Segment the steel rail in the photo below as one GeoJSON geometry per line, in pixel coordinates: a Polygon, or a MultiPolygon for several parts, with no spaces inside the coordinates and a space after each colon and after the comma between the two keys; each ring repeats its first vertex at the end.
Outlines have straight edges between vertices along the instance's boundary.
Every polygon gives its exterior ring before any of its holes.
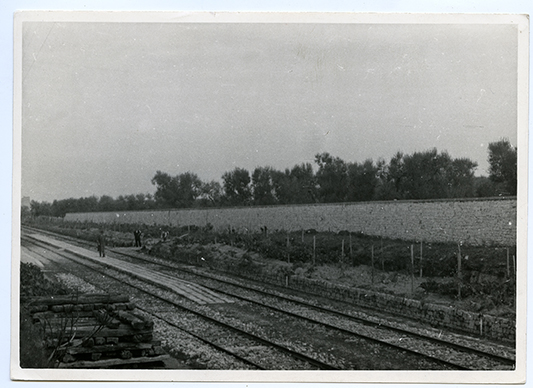
{"type": "MultiPolygon", "coordinates": [[[[243,357],[230,350],[226,349],[222,346],[218,345],[210,340],[205,338],[179,326],[160,315],[152,311],[136,306],[136,308],[163,321],[167,324],[207,344],[224,353],[228,354],[237,359],[245,363],[255,367],[260,370],[265,370],[265,368],[259,365],[254,362],[243,357]]],[[[31,243],[37,246],[47,246],[44,244],[40,244],[36,241],[31,241],[31,243]]],[[[64,265],[54,262],[54,265],[66,269],[64,265]]],[[[44,258],[46,258],[38,252],[31,251],[44,258]]],[[[102,273],[92,267],[86,266],[93,270],[102,273]]],[[[85,265],[79,262],[77,260],[76,263],[80,265],[85,265]]],[[[64,255],[58,254],[60,256],[65,257],[64,255]]],[[[133,287],[132,285],[128,284],[128,286],[133,287]]],[[[106,276],[110,276],[107,273],[106,276]]]]}
{"type": "MultiPolygon", "coordinates": [[[[480,350],[431,336],[428,336],[383,323],[377,323],[373,321],[358,317],[329,308],[317,305],[286,296],[280,295],[267,291],[251,287],[227,280],[219,279],[217,277],[206,274],[199,274],[195,271],[192,271],[185,268],[175,268],[181,271],[187,272],[193,275],[206,278],[233,286],[238,287],[265,295],[294,303],[324,312],[337,315],[344,318],[359,322],[368,326],[377,327],[389,330],[394,331],[400,334],[406,335],[452,348],[456,350],[474,354],[492,359],[507,365],[515,365],[515,359],[502,356],[480,350]]],[[[202,285],[205,287],[224,294],[243,299],[245,298],[237,294],[220,290],[220,289],[202,285]]],[[[249,302],[260,303],[252,300],[249,302]]]]}
{"type": "MultiPolygon", "coordinates": [[[[54,253],[69,260],[76,262],[76,263],[87,267],[94,271],[104,274],[104,275],[138,290],[172,305],[187,312],[197,315],[206,320],[236,332],[244,336],[252,339],[262,344],[273,347],[295,358],[308,363],[322,370],[338,370],[337,367],[323,362],[285,347],[243,330],[224,322],[219,321],[202,313],[178,304],[171,300],[145,290],[139,287],[111,275],[107,272],[101,271],[83,263],[80,263],[78,259],[74,259],[61,252],[54,251],[54,253]]],[[[49,247],[50,245],[38,240],[33,239],[29,236],[25,236],[24,238],[32,240],[34,244],[49,247]]],[[[79,258],[79,255],[69,252],[68,254],[79,258]]],[[[99,264],[100,266],[106,267],[104,262],[99,264]]],[[[91,260],[89,259],[85,258],[85,260],[91,260]]],[[[120,272],[116,269],[113,270],[120,272]]]]}
{"type": "MultiPolygon", "coordinates": [[[[147,258],[143,258],[114,250],[112,251],[115,253],[135,259],[175,270],[186,272],[194,276],[205,278],[248,290],[272,297],[298,304],[324,312],[337,315],[372,327],[377,327],[413,337],[464,352],[488,358],[506,365],[515,365],[515,359],[502,356],[480,350],[431,336],[428,336],[383,323],[377,323],[373,321],[358,317],[325,307],[317,305],[294,298],[247,286],[231,280],[225,279],[221,279],[213,275],[198,273],[198,271],[193,270],[180,266],[156,262],[147,258]]],[[[206,288],[254,303],[262,305],[262,303],[241,296],[241,295],[228,292],[215,288],[203,285],[206,288]]],[[[290,314],[294,314],[272,306],[264,305],[273,309],[290,314]]],[[[300,317],[314,322],[312,318],[300,317]]],[[[399,349],[410,350],[399,346],[399,349]]],[[[393,347],[398,345],[389,344],[393,347]]],[[[317,320],[316,323],[321,323],[317,320]]]]}
{"type": "MultiPolygon", "coordinates": [[[[119,251],[110,248],[110,250],[117,254],[164,267],[189,273],[194,276],[205,278],[238,287],[272,297],[279,298],[290,302],[295,303],[324,312],[337,315],[370,326],[384,328],[401,334],[406,335],[451,348],[460,351],[488,358],[506,365],[515,365],[516,361],[514,359],[487,352],[431,336],[428,336],[383,323],[377,323],[373,321],[358,317],[325,307],[317,305],[290,297],[263,290],[258,289],[254,287],[250,287],[228,279],[221,279],[215,276],[203,273],[180,266],[167,264],[119,251]]],[[[205,286],[207,288],[239,298],[246,299],[238,295],[222,291],[221,290],[205,286]]],[[[67,237],[53,232],[45,231],[51,234],[63,238],[67,237]]],[[[68,236],[68,241],[71,240],[79,242],[79,239],[68,236]]],[[[249,302],[261,304],[261,302],[250,300],[246,300],[249,302]]],[[[277,310],[289,314],[294,314],[280,309],[277,310]]],[[[315,321],[312,319],[301,316],[301,318],[315,321]]],[[[410,350],[399,346],[401,350],[410,350]]],[[[41,232],[40,228],[35,230],[41,232]]],[[[369,337],[370,340],[377,340],[369,337]]],[[[397,345],[389,344],[392,347],[397,345]]],[[[277,308],[269,306],[276,310],[277,308]]],[[[318,321],[315,322],[325,324],[318,321]]],[[[337,329],[343,330],[341,327],[337,329]]]]}

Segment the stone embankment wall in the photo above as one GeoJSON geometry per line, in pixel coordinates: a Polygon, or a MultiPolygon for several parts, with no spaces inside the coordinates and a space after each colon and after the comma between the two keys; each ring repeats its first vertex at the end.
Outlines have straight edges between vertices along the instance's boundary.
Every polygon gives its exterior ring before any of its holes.
{"type": "Polygon", "coordinates": [[[340,231],[361,232],[368,235],[416,241],[439,242],[461,242],[472,245],[516,245],[517,202],[516,197],[510,198],[496,198],[441,200],[385,201],[375,202],[247,207],[138,211],[79,213],[70,213],[65,216],[66,221],[89,221],[101,223],[117,223],[180,226],[192,225],[203,226],[210,224],[218,231],[232,229],[242,232],[248,230],[256,231],[265,226],[270,230],[283,230],[290,231],[314,229],[318,231],[340,231]]]}
{"type": "Polygon", "coordinates": [[[326,297],[403,316],[428,323],[435,327],[441,327],[460,331],[493,339],[509,341],[514,342],[516,334],[516,322],[512,320],[476,313],[436,304],[426,303],[422,301],[345,286],[337,285],[310,279],[293,277],[289,281],[289,288],[310,292],[320,290],[320,294],[326,297]]]}

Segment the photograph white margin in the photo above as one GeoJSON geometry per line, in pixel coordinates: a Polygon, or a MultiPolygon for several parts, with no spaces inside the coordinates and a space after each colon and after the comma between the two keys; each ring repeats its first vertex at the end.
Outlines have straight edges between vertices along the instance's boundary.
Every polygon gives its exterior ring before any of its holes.
{"type": "Polygon", "coordinates": [[[12,303],[11,322],[11,378],[17,380],[77,381],[139,381],[236,382],[248,381],[263,382],[313,382],[445,383],[484,384],[521,383],[525,381],[526,371],[526,332],[527,236],[528,136],[529,42],[529,19],[526,15],[448,14],[382,14],[336,13],[268,12],[132,12],[34,11],[25,11],[15,14],[14,29],[14,105],[13,160],[12,301],[18,301],[19,289],[20,226],[21,174],[21,119],[22,23],[26,21],[103,22],[216,23],[373,23],[434,24],[465,23],[474,24],[505,23],[516,24],[519,32],[518,43],[518,119],[518,201],[517,266],[522,269],[517,272],[517,336],[516,345],[517,369],[511,372],[503,371],[478,372],[396,371],[288,372],[283,371],[261,372],[239,371],[194,371],[186,370],[166,371],[68,370],[35,370],[21,369],[18,364],[18,352],[19,308],[18,303],[12,303]]]}

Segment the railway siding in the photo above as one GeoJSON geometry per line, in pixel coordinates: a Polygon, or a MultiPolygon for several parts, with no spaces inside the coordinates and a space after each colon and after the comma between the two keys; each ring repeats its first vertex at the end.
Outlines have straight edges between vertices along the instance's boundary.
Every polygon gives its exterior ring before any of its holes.
{"type": "Polygon", "coordinates": [[[107,266],[127,273],[134,277],[139,278],[147,282],[160,285],[173,292],[194,301],[199,304],[222,303],[232,303],[232,300],[196,284],[164,275],[138,265],[127,263],[108,257],[101,258],[93,252],[81,247],[78,247],[43,236],[33,234],[32,238],[54,246],[80,257],[94,261],[107,266]]]}
{"type": "Polygon", "coordinates": [[[517,221],[517,202],[516,197],[499,198],[396,201],[326,204],[295,205],[196,209],[181,209],[150,211],[98,212],[90,213],[68,213],[64,219],[68,221],[89,221],[101,223],[150,224],[180,226],[192,225],[203,226],[210,224],[218,231],[226,230],[230,227],[242,232],[247,230],[256,231],[265,226],[270,230],[309,230],[338,232],[344,230],[378,236],[415,241],[438,242],[460,242],[471,245],[516,245],[517,221]]]}
{"type": "Polygon", "coordinates": [[[437,304],[433,304],[398,296],[373,291],[334,284],[325,281],[293,276],[276,276],[254,272],[247,274],[240,270],[238,276],[276,285],[349,303],[407,317],[428,323],[432,326],[462,331],[469,334],[478,335],[486,338],[510,342],[514,342],[516,337],[516,324],[515,320],[471,312],[437,304]]]}
{"type": "MultiPolygon", "coordinates": [[[[355,289],[357,296],[357,300],[365,298],[369,296],[374,308],[378,308],[382,310],[388,310],[395,305],[400,303],[398,299],[401,299],[404,307],[420,309],[426,306],[432,306],[430,305],[425,305],[419,301],[407,299],[391,297],[387,304],[381,306],[380,303],[383,302],[379,297],[379,293],[372,293],[367,290],[355,289]],[[371,298],[376,296],[378,298],[371,298]],[[360,294],[364,292],[364,295],[360,294]]],[[[318,293],[322,295],[326,295],[338,299],[346,300],[350,302],[357,302],[353,305],[362,305],[354,300],[348,300],[354,296],[354,292],[348,287],[340,287],[330,284],[327,282],[311,282],[308,283],[316,283],[312,290],[306,290],[307,292],[314,293],[318,293]],[[341,298],[334,293],[340,291],[341,298]]],[[[438,319],[444,321],[447,325],[454,320],[449,318],[452,316],[453,308],[448,311],[442,310],[443,311],[437,309],[436,312],[438,319]]],[[[225,293],[224,290],[212,289],[208,283],[207,285],[207,289],[213,291],[217,294],[232,298],[233,295],[237,298],[236,303],[231,303],[225,306],[235,306],[237,312],[239,303],[239,293],[234,295],[225,293]]],[[[84,251],[77,252],[73,252],[78,247],[68,248],[69,244],[60,241],[55,244],[56,247],[63,246],[57,250],[59,250],[82,256],[84,251]]],[[[293,277],[288,280],[287,286],[294,288],[294,283],[299,281],[300,279],[293,277]]],[[[247,275],[256,280],[266,280],[272,283],[272,279],[258,279],[257,273],[247,275]]],[[[191,285],[191,279],[187,277],[179,280],[183,280],[183,284],[191,285]]],[[[282,283],[287,282],[287,278],[280,278],[275,279],[274,284],[275,282],[282,283]]],[[[167,273],[167,271],[157,271],[172,277],[175,277],[173,273],[167,273]]],[[[129,262],[130,267],[133,264],[133,267],[139,267],[135,264],[129,262]]],[[[93,252],[89,251],[90,252],[89,256],[96,256],[93,252]]],[[[475,328],[475,322],[472,322],[472,328],[475,328]]],[[[206,307],[197,306],[201,309],[206,309],[206,307]]],[[[464,312],[459,312],[459,315],[463,315],[464,312]]],[[[42,240],[48,239],[47,237],[43,237],[42,240]]],[[[277,306],[277,300],[273,305],[277,306]]],[[[406,315],[411,315],[408,311],[406,315]]],[[[120,321],[116,323],[120,326],[120,321]]],[[[136,322],[135,319],[130,322],[136,322]]],[[[33,239],[37,236],[33,235],[33,239]]],[[[299,313],[301,309],[297,309],[299,313]]],[[[222,305],[217,304],[217,307],[222,305]]],[[[109,258],[103,260],[107,261],[109,258]]],[[[94,261],[100,261],[99,259],[94,261]]],[[[108,276],[104,276],[105,279],[108,276]]],[[[70,300],[66,301],[70,303],[70,300]]],[[[403,315],[405,314],[401,313],[399,314],[403,315]]],[[[461,329],[465,329],[463,326],[461,329]]],[[[470,327],[466,328],[466,329],[470,329],[470,327]]],[[[399,339],[401,342],[402,338],[399,339]]]]}

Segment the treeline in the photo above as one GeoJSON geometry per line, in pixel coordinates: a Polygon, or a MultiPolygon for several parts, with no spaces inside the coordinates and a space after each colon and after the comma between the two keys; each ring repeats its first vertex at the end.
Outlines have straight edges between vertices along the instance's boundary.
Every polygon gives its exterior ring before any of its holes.
{"type": "Polygon", "coordinates": [[[69,212],[144,210],[167,208],[212,207],[345,202],[403,199],[425,199],[483,197],[503,195],[516,195],[517,181],[517,149],[504,139],[488,145],[489,177],[474,177],[477,163],[467,158],[453,158],[446,152],[439,152],[435,149],[411,154],[398,153],[392,157],[388,163],[382,159],[375,162],[371,159],[361,162],[346,162],[340,158],[324,153],[315,155],[316,173],[311,163],[302,163],[282,171],[269,167],[257,167],[251,172],[242,168],[236,168],[223,174],[222,184],[216,181],[204,182],[195,173],[187,172],[174,176],[158,170],[151,182],[156,188],[155,195],[143,194],[120,196],[116,199],[108,196],[58,200],[48,203],[31,201],[31,214],[62,217],[69,212]]]}
{"type": "Polygon", "coordinates": [[[100,197],[93,196],[80,198],[76,199],[72,198],[60,200],[55,200],[51,203],[47,202],[30,201],[30,210],[23,210],[22,215],[62,217],[67,213],[78,212],[102,212],[132,210],[145,210],[159,208],[151,194],[138,194],[134,195],[119,196],[116,200],[110,196],[105,195],[100,197]]]}

